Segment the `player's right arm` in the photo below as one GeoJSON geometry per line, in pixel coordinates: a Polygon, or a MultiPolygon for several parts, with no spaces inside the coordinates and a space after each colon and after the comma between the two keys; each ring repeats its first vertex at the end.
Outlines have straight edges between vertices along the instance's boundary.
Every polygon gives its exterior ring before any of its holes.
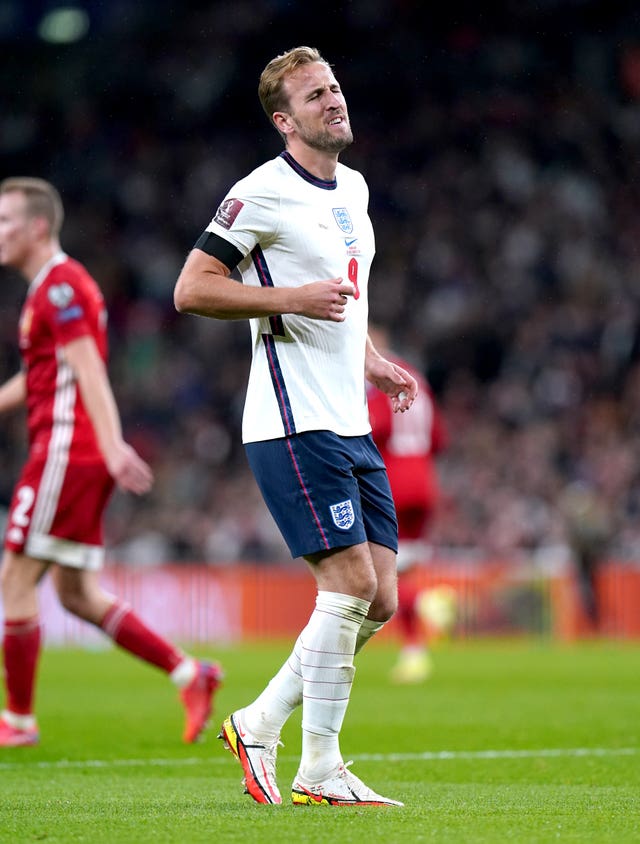
{"type": "Polygon", "coordinates": [[[177,281],[174,292],[174,303],[177,311],[226,320],[233,320],[287,314],[299,314],[310,318],[340,322],[344,321],[347,296],[353,295],[353,286],[339,278],[316,281],[294,288],[245,286],[231,278],[229,268],[215,257],[195,247],[189,255],[177,281]]]}
{"type": "Polygon", "coordinates": [[[6,381],[0,388],[0,414],[20,408],[26,403],[26,377],[23,371],[17,373],[6,381]]]}
{"type": "Polygon", "coordinates": [[[150,490],[153,482],[153,474],[151,468],[123,438],[120,418],[105,364],[99,353],[93,337],[85,334],[65,344],[63,348],[65,359],[73,371],[86,409],[93,425],[97,440],[108,470],[121,490],[134,493],[139,495],[150,490]]]}

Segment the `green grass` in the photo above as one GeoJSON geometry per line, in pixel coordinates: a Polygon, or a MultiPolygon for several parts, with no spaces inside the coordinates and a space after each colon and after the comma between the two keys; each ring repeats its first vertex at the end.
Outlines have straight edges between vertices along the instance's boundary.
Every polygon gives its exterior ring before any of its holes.
{"type": "Polygon", "coordinates": [[[300,713],[287,724],[279,757],[279,781],[286,802],[280,807],[258,806],[242,793],[240,768],[214,737],[221,717],[254,697],[288,653],[287,644],[255,644],[233,649],[211,649],[225,664],[228,679],[218,696],[216,718],[205,742],[191,747],[180,743],[182,713],[166,677],[119,652],[45,651],[41,667],[38,709],[43,741],[39,747],[0,750],[0,842],[127,842],[297,842],[505,842],[636,842],[640,841],[640,646],[602,642],[567,647],[532,641],[455,643],[436,650],[434,676],[421,687],[393,687],[386,680],[396,652],[387,644],[373,645],[359,657],[355,686],[342,735],[344,759],[355,759],[353,770],[377,791],[405,801],[405,809],[293,808],[286,791],[296,771],[300,744],[300,713]]]}

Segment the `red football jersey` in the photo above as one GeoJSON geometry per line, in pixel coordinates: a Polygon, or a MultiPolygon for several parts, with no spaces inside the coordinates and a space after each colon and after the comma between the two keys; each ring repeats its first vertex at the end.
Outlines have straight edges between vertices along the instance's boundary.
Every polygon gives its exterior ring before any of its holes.
{"type": "Polygon", "coordinates": [[[403,413],[393,413],[389,398],[372,385],[368,385],[367,396],[372,433],[386,465],[399,519],[403,510],[417,508],[431,509],[434,505],[438,494],[437,476],[433,456],[446,446],[447,434],[444,421],[426,379],[405,361],[391,357],[390,359],[411,373],[418,383],[418,394],[411,408],[403,413]]]}
{"type": "Polygon", "coordinates": [[[63,346],[76,338],[89,335],[94,339],[101,356],[106,361],[107,355],[106,310],[104,300],[98,285],[83,266],[63,253],[59,253],[45,265],[30,285],[19,322],[19,346],[26,375],[28,433],[31,458],[44,458],[55,450],[67,454],[70,461],[94,461],[102,459],[91,422],[83,404],[73,372],[64,357],[63,346]]]}

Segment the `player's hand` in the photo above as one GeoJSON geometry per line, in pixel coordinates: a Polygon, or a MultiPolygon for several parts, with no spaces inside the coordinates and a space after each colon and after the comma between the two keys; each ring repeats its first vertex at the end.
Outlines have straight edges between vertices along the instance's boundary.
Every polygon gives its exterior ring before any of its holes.
{"type": "Polygon", "coordinates": [[[412,406],[418,391],[418,384],[411,374],[398,365],[378,355],[367,357],[366,376],[369,381],[382,392],[390,397],[393,412],[404,412],[412,406]]]}
{"type": "Polygon", "coordinates": [[[335,278],[308,283],[295,289],[297,305],[292,312],[314,319],[342,322],[345,318],[345,310],[349,296],[353,296],[354,288],[352,284],[343,282],[343,278],[335,278]]]}
{"type": "Polygon", "coordinates": [[[150,467],[129,444],[123,442],[114,446],[106,459],[108,471],[115,480],[118,487],[121,491],[130,492],[140,495],[149,491],[153,483],[153,473],[150,467]]]}

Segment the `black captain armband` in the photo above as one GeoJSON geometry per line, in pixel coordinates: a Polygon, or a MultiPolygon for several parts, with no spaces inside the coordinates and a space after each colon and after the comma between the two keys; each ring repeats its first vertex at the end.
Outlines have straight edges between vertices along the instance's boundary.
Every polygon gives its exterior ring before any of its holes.
{"type": "Polygon", "coordinates": [[[225,239],[211,232],[205,230],[195,243],[193,247],[201,250],[222,262],[230,271],[234,269],[244,257],[239,250],[225,239]]]}

